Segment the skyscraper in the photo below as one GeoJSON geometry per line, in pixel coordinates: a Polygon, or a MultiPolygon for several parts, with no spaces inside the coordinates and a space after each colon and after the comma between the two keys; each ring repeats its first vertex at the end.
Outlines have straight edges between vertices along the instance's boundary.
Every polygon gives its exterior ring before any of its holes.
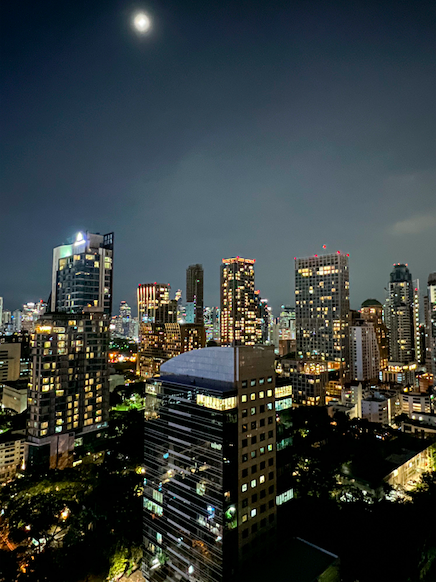
{"type": "Polygon", "coordinates": [[[109,338],[109,321],[107,316],[100,312],[87,312],[73,315],[69,313],[45,313],[38,322],[32,337],[32,362],[29,389],[29,411],[28,426],[29,464],[45,464],[53,468],[63,468],[72,464],[72,451],[83,440],[87,441],[101,436],[107,426],[109,405],[108,360],[109,338]]]}
{"type": "Polygon", "coordinates": [[[138,284],[137,295],[138,315],[139,323],[171,323],[176,322],[177,316],[177,302],[169,299],[170,284],[162,284],[156,283],[142,284],[138,284]]]}
{"type": "Polygon", "coordinates": [[[337,253],[311,257],[295,259],[296,340],[297,350],[297,355],[304,360],[309,359],[317,359],[329,362],[330,367],[346,371],[349,364],[349,327],[350,317],[349,294],[349,271],[348,256],[339,251],[337,253]]]}
{"type": "Polygon", "coordinates": [[[239,257],[222,260],[221,271],[221,295],[220,316],[221,346],[240,345],[254,345],[259,342],[261,332],[258,314],[258,306],[255,300],[255,282],[254,259],[244,259],[239,257]]]}
{"type": "Polygon", "coordinates": [[[389,357],[389,349],[388,330],[383,320],[383,307],[381,303],[374,299],[368,299],[362,303],[360,311],[361,316],[365,321],[372,322],[376,333],[380,362],[380,370],[383,370],[387,368],[389,357]]]}
{"type": "Polygon", "coordinates": [[[426,371],[433,373],[433,384],[436,385],[436,272],[429,274],[427,288],[427,298],[426,305],[427,303],[426,324],[426,333],[428,346],[426,352],[426,363],[428,370],[426,371]]]}
{"type": "Polygon", "coordinates": [[[414,293],[413,290],[412,277],[407,265],[401,264],[396,264],[391,272],[387,298],[385,306],[385,321],[389,331],[390,362],[407,363],[414,360],[414,329],[413,306],[414,293]]]}
{"type": "Polygon", "coordinates": [[[203,314],[204,304],[204,274],[202,265],[198,264],[188,266],[186,273],[186,301],[189,303],[195,303],[195,314],[194,323],[201,324],[204,322],[203,314]]]}
{"type": "Polygon", "coordinates": [[[239,579],[237,573],[244,561],[252,560],[260,548],[265,552],[274,540],[277,506],[276,437],[274,357],[273,347],[255,346],[221,348],[213,347],[182,354],[162,365],[160,377],[148,385],[151,415],[145,423],[144,540],[143,573],[147,581],[170,580],[199,580],[211,582],[225,582],[239,579]]]}
{"type": "Polygon", "coordinates": [[[376,331],[373,322],[362,319],[358,319],[353,321],[350,327],[350,374],[351,380],[360,381],[373,381],[378,380],[380,368],[380,359],[376,331]]]}
{"type": "Polygon", "coordinates": [[[50,307],[52,312],[80,313],[86,308],[91,308],[110,315],[112,311],[113,263],[113,248],[114,233],[109,233],[104,235],[79,232],[73,242],[56,247],[53,252],[51,303],[50,307]]]}

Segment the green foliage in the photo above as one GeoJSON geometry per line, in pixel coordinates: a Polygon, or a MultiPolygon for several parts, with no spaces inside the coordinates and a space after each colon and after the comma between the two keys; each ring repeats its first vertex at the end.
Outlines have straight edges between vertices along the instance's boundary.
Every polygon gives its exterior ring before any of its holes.
{"type": "Polygon", "coordinates": [[[113,419],[111,449],[106,456],[107,461],[103,465],[83,464],[73,469],[29,474],[10,483],[0,489],[0,505],[4,512],[0,526],[0,536],[6,537],[15,548],[0,565],[0,581],[39,582],[58,580],[65,582],[76,582],[84,580],[88,575],[116,574],[124,566],[124,570],[130,571],[140,561],[142,534],[142,475],[137,473],[137,458],[133,459],[131,449],[138,458],[137,448],[142,448],[142,415],[123,412],[124,418],[113,419]],[[139,446],[132,442],[132,438],[138,439],[139,446]]]}

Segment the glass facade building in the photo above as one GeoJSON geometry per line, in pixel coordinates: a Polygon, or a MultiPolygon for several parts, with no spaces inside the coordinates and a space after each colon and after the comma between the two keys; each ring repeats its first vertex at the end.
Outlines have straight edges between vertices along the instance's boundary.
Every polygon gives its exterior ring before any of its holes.
{"type": "Polygon", "coordinates": [[[215,582],[237,580],[237,573],[244,561],[253,557],[261,544],[264,549],[273,539],[276,525],[276,425],[274,407],[274,353],[272,348],[257,347],[208,348],[183,354],[162,365],[160,377],[147,383],[147,405],[144,447],[145,478],[144,483],[144,552],[143,573],[147,581],[176,580],[215,582]]]}
{"type": "Polygon", "coordinates": [[[112,311],[113,263],[113,232],[103,235],[79,232],[72,243],[55,247],[53,251],[52,286],[50,311],[57,312],[79,313],[88,307],[110,315],[112,311]]]}

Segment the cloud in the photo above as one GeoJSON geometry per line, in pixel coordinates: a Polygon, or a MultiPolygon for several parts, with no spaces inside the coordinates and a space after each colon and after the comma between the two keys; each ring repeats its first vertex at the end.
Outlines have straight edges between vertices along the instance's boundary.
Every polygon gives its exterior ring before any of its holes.
{"type": "Polygon", "coordinates": [[[397,235],[418,234],[431,228],[436,228],[436,212],[428,214],[417,214],[405,220],[397,222],[389,228],[391,234],[397,235]]]}

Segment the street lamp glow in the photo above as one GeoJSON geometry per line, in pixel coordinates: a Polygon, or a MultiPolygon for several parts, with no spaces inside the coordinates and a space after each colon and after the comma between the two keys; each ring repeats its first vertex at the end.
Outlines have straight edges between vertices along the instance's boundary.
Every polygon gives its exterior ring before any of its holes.
{"type": "Polygon", "coordinates": [[[151,20],[145,13],[141,12],[135,15],[133,19],[133,24],[136,30],[141,33],[145,33],[150,29],[151,25],[151,20]]]}

